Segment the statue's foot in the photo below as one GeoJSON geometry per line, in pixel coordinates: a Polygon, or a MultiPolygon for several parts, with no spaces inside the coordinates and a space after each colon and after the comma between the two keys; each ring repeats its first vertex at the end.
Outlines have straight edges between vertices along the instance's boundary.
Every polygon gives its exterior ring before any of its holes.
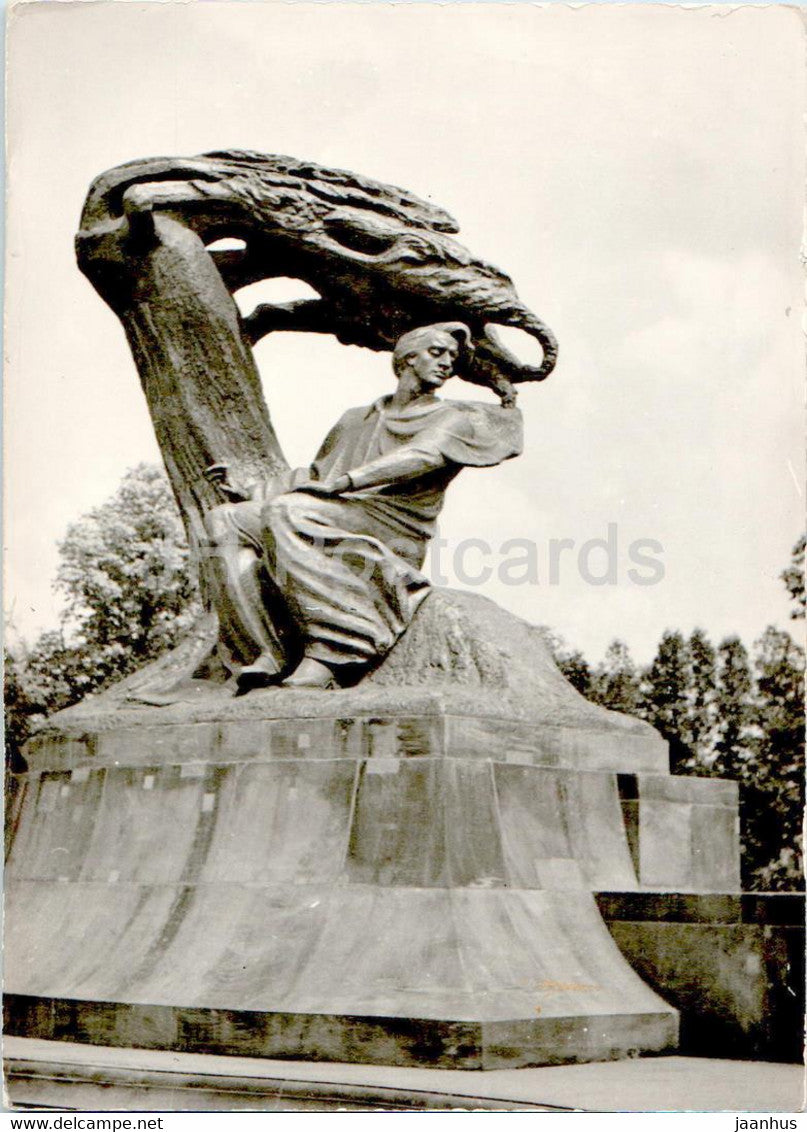
{"type": "Polygon", "coordinates": [[[283,681],[283,686],[289,688],[296,688],[327,689],[336,687],[336,682],[330,668],[322,662],[306,656],[292,674],[283,681]]]}
{"type": "Polygon", "coordinates": [[[261,653],[254,663],[242,668],[236,679],[237,695],[242,695],[252,690],[270,686],[279,682],[279,675],[277,665],[273,655],[266,653],[261,653]]]}

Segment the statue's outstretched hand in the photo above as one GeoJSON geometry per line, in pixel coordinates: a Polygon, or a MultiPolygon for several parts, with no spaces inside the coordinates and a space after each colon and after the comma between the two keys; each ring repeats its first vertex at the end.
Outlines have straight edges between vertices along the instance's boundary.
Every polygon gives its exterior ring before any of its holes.
{"type": "Polygon", "coordinates": [[[229,483],[229,465],[225,463],[217,463],[206,468],[204,474],[206,479],[212,484],[229,500],[233,502],[242,502],[249,499],[248,493],[239,485],[229,483]]]}
{"type": "Polygon", "coordinates": [[[333,479],[317,480],[310,479],[299,482],[291,490],[295,492],[303,492],[328,497],[337,496],[351,489],[352,484],[348,475],[343,475],[333,479]]]}

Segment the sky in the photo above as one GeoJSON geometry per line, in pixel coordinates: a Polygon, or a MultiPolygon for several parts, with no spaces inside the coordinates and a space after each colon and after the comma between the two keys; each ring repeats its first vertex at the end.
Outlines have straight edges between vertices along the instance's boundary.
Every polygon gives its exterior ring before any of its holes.
{"type": "MultiPolygon", "coordinates": [[[[112,494],[128,467],[161,458],[121,326],[74,265],[73,239],[85,193],[94,175],[128,159],[235,147],[289,154],[400,185],[443,206],[459,221],[461,242],[511,275],[522,299],[553,329],[560,343],[560,362],[550,380],[519,392],[527,439],[523,456],[495,469],[468,469],[452,485],[441,520],[436,573],[555,631],[596,661],[614,636],[626,640],[638,661],[648,661],[663,630],[703,628],[716,640],[736,632],[750,645],[769,622],[793,629],[780,576],[804,523],[802,279],[803,27],[795,9],[497,4],[135,3],[32,2],[12,8],[9,27],[9,116],[5,353],[5,607],[14,633],[28,640],[58,623],[57,544],[69,524],[112,494]]],[[[392,386],[389,358],[323,337],[276,333],[256,351],[272,419],[290,463],[305,465],[344,408],[376,399],[392,386]]],[[[455,381],[444,395],[480,399],[480,390],[455,381]]],[[[293,298],[295,283],[275,284],[272,295],[293,298]]],[[[237,297],[244,311],[257,301],[256,288],[237,297]]]]}

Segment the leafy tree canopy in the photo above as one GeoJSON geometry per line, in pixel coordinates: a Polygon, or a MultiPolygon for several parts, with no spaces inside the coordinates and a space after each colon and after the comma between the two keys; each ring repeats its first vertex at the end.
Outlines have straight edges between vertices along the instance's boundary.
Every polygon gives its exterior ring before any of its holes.
{"type": "Polygon", "coordinates": [[[115,495],[71,525],[59,545],[60,562],[54,588],[66,599],[59,630],[43,633],[26,655],[7,658],[7,728],[12,751],[18,749],[36,719],[68,705],[126,675],[174,645],[199,613],[185,532],[164,472],[156,466],[141,464],[127,472],[115,495]]]}

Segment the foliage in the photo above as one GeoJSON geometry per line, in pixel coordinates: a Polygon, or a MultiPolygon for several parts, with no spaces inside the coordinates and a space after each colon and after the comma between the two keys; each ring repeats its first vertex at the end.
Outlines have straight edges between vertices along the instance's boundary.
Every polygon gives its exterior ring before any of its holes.
{"type": "Polygon", "coordinates": [[[716,700],[717,723],[711,768],[715,774],[731,777],[738,777],[751,756],[748,745],[749,729],[753,719],[752,677],[747,650],[741,640],[734,635],[725,639],[719,646],[717,657],[716,700]]]}
{"type": "Polygon", "coordinates": [[[35,703],[27,694],[25,665],[18,662],[6,649],[4,653],[4,701],[6,762],[13,772],[23,769],[24,765],[20,758],[19,751],[22,744],[28,736],[39,712],[35,703]]]}
{"type": "Polygon", "coordinates": [[[686,646],[687,680],[685,718],[683,740],[688,752],[685,769],[696,770],[709,766],[711,761],[710,754],[714,740],[717,723],[716,662],[716,651],[703,630],[697,627],[690,636],[686,646]]]}
{"type": "Polygon", "coordinates": [[[804,804],[804,746],[802,692],[804,652],[787,633],[770,626],[755,644],[753,668],[745,647],[736,635],[725,639],[718,648],[714,691],[715,725],[711,744],[699,753],[693,764],[698,772],[733,779],[739,782],[743,889],[755,890],[790,890],[803,887],[801,822],[804,804]]]}
{"type": "Polygon", "coordinates": [[[743,827],[744,873],[749,887],[784,888],[801,879],[800,866],[803,849],[802,818],[804,807],[804,728],[803,693],[804,651],[784,632],[770,625],[755,645],[756,694],[754,708],[755,732],[749,744],[752,755],[742,768],[741,786],[743,827]]]}
{"type": "Polygon", "coordinates": [[[802,535],[793,548],[791,563],[780,575],[793,601],[793,607],[790,615],[792,619],[804,619],[807,605],[807,599],[805,595],[805,548],[807,544],[807,536],[802,535]]]}
{"type": "Polygon", "coordinates": [[[593,676],[591,668],[580,650],[570,649],[560,635],[543,625],[544,637],[551,651],[556,664],[568,681],[584,696],[591,698],[593,686],[593,676]]]}
{"type": "Polygon", "coordinates": [[[13,755],[38,719],[107,686],[173,646],[198,613],[195,585],[190,572],[187,539],[165,475],[158,467],[142,464],[128,471],[114,496],[70,526],[59,546],[60,563],[54,588],[66,598],[59,631],[43,633],[27,654],[6,659],[7,742],[13,755]]]}
{"type": "Polygon", "coordinates": [[[67,598],[64,619],[85,649],[94,651],[92,680],[96,685],[128,672],[174,643],[179,630],[189,622],[186,613],[195,590],[188,571],[188,544],[165,474],[157,467],[142,464],[128,472],[114,497],[70,527],[59,547],[61,559],[55,587],[67,598]]]}
{"type": "Polygon", "coordinates": [[[688,669],[686,648],[681,632],[667,630],[663,634],[655,658],[643,676],[638,713],[660,731],[670,744],[671,767],[674,774],[678,772],[688,763],[690,753],[685,743],[687,728],[687,697],[688,669]]]}
{"type": "Polygon", "coordinates": [[[625,642],[615,639],[608,647],[602,664],[596,669],[591,698],[606,708],[628,714],[636,714],[640,699],[640,684],[638,672],[625,642]]]}
{"type": "Polygon", "coordinates": [[[558,661],[558,666],[568,681],[584,696],[589,696],[592,686],[592,673],[591,668],[580,650],[571,650],[562,654],[558,661]]]}
{"type": "Polygon", "coordinates": [[[786,632],[770,626],[755,644],[753,663],[743,642],[736,636],[726,637],[716,649],[702,629],[695,629],[686,641],[679,632],[665,631],[651,666],[639,671],[623,641],[613,640],[602,662],[593,670],[583,655],[550,632],[548,639],[561,670],[589,699],[613,710],[641,716],[659,729],[670,742],[672,767],[675,772],[735,779],[739,783],[743,889],[761,891],[803,889],[801,820],[804,806],[803,651],[786,632]]]}

